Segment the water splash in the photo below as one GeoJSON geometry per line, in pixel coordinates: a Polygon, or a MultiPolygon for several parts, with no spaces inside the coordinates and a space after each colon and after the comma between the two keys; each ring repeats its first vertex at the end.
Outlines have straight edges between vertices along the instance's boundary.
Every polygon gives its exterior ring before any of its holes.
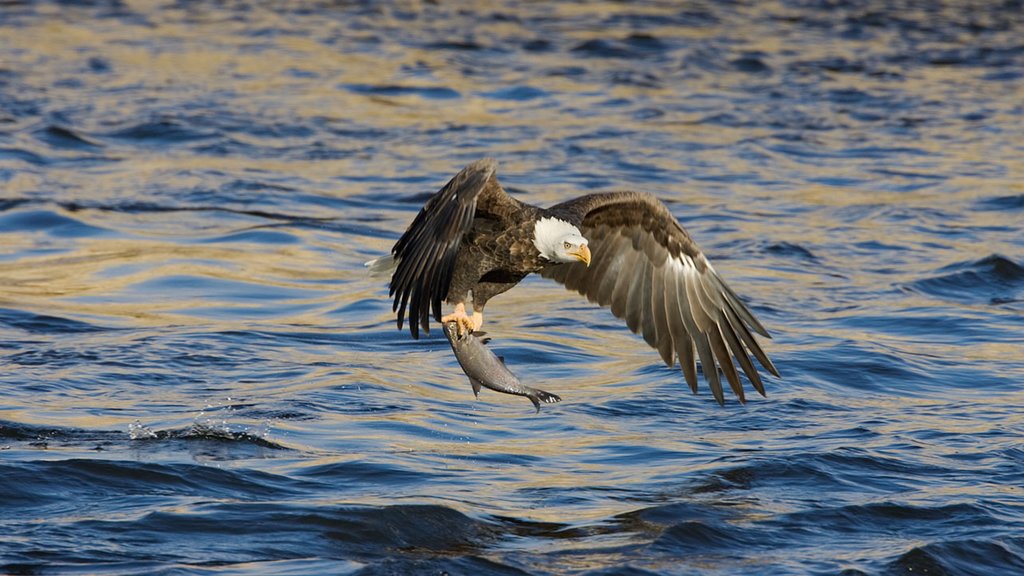
{"type": "Polygon", "coordinates": [[[157,433],[147,426],[143,424],[138,420],[136,420],[128,425],[129,436],[131,440],[150,440],[158,438],[157,433]]]}

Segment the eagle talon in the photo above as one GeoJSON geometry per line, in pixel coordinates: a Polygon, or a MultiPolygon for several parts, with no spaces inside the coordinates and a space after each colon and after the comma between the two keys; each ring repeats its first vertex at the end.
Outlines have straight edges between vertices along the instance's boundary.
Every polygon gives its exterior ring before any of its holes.
{"type": "Polygon", "coordinates": [[[475,312],[472,317],[466,314],[464,304],[458,304],[452,313],[441,318],[442,323],[454,322],[456,325],[456,334],[459,339],[477,330],[482,323],[482,315],[475,312]]]}

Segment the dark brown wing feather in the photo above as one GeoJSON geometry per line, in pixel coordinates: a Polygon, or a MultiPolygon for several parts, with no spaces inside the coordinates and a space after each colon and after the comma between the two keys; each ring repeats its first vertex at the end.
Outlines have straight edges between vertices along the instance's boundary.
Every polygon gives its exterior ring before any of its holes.
{"type": "Polygon", "coordinates": [[[455,267],[456,258],[465,235],[470,230],[478,208],[492,213],[515,203],[501,188],[495,176],[496,162],[491,159],[483,159],[469,165],[461,171],[437,193],[429,199],[411,224],[392,249],[397,265],[391,280],[389,295],[394,297],[393,310],[397,312],[397,327],[402,328],[407,308],[410,321],[410,332],[414,338],[419,338],[418,327],[429,333],[430,312],[440,322],[442,300],[447,296],[455,267]]]}
{"type": "Polygon", "coordinates": [[[697,392],[696,359],[700,360],[707,381],[716,400],[724,404],[721,370],[734,393],[742,403],[745,399],[737,368],[737,363],[758,392],[764,395],[763,383],[748,354],[753,354],[765,369],[778,377],[778,372],[751,333],[769,337],[767,331],[714,270],[701,251],[664,204],[650,195],[632,192],[620,192],[585,196],[553,207],[551,211],[579,224],[593,254],[590,268],[581,263],[549,265],[541,273],[586,296],[589,300],[609,307],[616,316],[625,320],[632,331],[642,335],[648,344],[658,350],[667,365],[673,366],[677,357],[684,376],[693,391],[697,392]]]}

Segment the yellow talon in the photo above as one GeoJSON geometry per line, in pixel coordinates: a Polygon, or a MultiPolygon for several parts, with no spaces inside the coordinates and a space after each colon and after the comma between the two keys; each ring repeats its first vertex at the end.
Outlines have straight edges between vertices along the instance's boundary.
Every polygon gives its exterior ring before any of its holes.
{"type": "Polygon", "coordinates": [[[478,312],[474,312],[472,317],[466,314],[465,305],[461,303],[457,305],[452,313],[442,317],[442,323],[455,322],[457,335],[460,337],[465,333],[471,333],[477,330],[482,326],[483,318],[482,314],[478,312]]]}

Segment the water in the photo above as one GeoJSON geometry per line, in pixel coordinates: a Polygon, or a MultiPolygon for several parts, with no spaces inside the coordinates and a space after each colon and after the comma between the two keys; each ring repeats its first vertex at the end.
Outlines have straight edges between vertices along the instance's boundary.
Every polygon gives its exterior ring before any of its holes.
{"type": "Polygon", "coordinates": [[[884,2],[494,3],[474,10],[447,3],[77,2],[14,2],[0,11],[0,573],[208,574],[753,574],[999,574],[1024,572],[1024,6],[1019,2],[884,2]],[[775,337],[765,346],[785,378],[767,378],[768,397],[718,407],[705,388],[700,396],[609,313],[541,279],[531,279],[491,303],[486,328],[518,376],[564,398],[536,414],[525,399],[470,390],[439,330],[419,342],[396,330],[384,286],[366,277],[361,263],[386,252],[426,197],[466,163],[486,155],[498,158],[501,180],[528,202],[546,205],[594,189],[633,187],[662,196],[775,337]]]}

